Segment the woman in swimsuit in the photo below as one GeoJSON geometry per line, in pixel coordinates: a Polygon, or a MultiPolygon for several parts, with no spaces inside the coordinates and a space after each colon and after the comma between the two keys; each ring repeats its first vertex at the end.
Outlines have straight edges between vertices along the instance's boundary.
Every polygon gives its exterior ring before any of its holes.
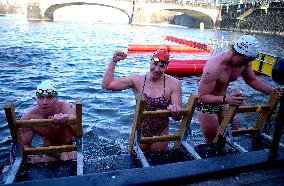
{"type": "MultiPolygon", "coordinates": [[[[117,50],[114,54],[103,77],[102,86],[104,89],[113,90],[123,90],[131,88],[136,96],[140,94],[144,95],[145,99],[145,110],[149,111],[162,110],[167,109],[172,112],[173,119],[180,120],[181,118],[178,114],[181,108],[182,100],[181,90],[181,86],[179,80],[169,75],[165,74],[169,61],[169,53],[165,50],[159,50],[154,53],[151,57],[150,62],[150,69],[149,73],[141,75],[136,74],[130,75],[126,77],[114,77],[114,70],[117,62],[126,58],[127,54],[121,51],[117,50]]],[[[169,118],[165,118],[149,118],[142,120],[141,128],[141,132],[142,136],[150,137],[154,136],[169,135],[169,118]]],[[[141,149],[144,151],[155,151],[164,150],[167,148],[168,142],[159,142],[152,144],[141,144],[141,149]]]]}

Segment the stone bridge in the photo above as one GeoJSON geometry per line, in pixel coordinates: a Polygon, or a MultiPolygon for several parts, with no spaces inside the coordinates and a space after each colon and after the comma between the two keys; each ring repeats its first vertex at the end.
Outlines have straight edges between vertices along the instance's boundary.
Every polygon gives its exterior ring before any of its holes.
{"type": "Polygon", "coordinates": [[[188,15],[199,21],[211,26],[209,27],[214,27],[217,20],[220,19],[221,10],[221,6],[212,6],[203,4],[177,3],[173,3],[169,1],[163,0],[148,1],[142,0],[137,0],[133,1],[129,0],[85,0],[81,1],[71,0],[29,0],[28,5],[27,16],[28,20],[47,20],[52,21],[54,12],[58,9],[63,7],[75,5],[90,5],[103,6],[111,8],[116,9],[127,15],[129,20],[129,24],[146,24],[151,22],[151,18],[155,13],[168,10],[167,11],[176,13],[183,13],[188,15]]]}

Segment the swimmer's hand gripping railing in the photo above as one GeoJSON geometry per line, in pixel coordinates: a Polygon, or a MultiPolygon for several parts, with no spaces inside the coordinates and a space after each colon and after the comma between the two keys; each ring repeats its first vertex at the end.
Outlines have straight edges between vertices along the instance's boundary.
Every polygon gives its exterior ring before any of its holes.
{"type": "Polygon", "coordinates": [[[256,112],[260,113],[259,119],[256,122],[253,127],[246,129],[232,130],[231,132],[233,136],[235,136],[243,134],[259,134],[261,129],[262,129],[266,122],[269,120],[277,106],[278,95],[277,92],[273,92],[270,96],[267,105],[244,106],[229,106],[229,108],[219,128],[216,136],[213,142],[215,143],[218,142],[219,138],[224,136],[227,127],[229,123],[231,123],[236,114],[239,113],[256,112]]]}
{"type": "MultiPolygon", "coordinates": [[[[180,116],[184,116],[182,118],[181,124],[177,133],[173,135],[154,136],[152,137],[141,137],[140,131],[141,123],[141,122],[143,118],[152,117],[169,117],[171,116],[171,112],[167,110],[149,111],[144,111],[144,96],[139,94],[136,98],[136,105],[135,116],[131,132],[129,139],[128,153],[131,154],[133,153],[133,149],[135,141],[135,137],[137,136],[138,143],[142,143],[146,144],[147,143],[151,143],[169,141],[175,141],[174,146],[174,148],[178,148],[180,146],[182,138],[186,128],[190,123],[197,103],[198,97],[193,95],[190,95],[186,107],[186,108],[180,110],[180,116]]],[[[138,145],[140,144],[135,144],[138,145]]]]}
{"type": "MultiPolygon", "coordinates": [[[[56,125],[52,119],[44,119],[22,120],[17,120],[14,105],[12,101],[7,101],[5,107],[5,112],[13,142],[13,146],[18,147],[20,152],[17,153],[18,155],[21,154],[25,160],[28,155],[48,154],[53,153],[59,153],[66,152],[77,151],[77,175],[83,175],[83,166],[82,143],[83,132],[82,125],[82,101],[79,96],[76,101],[76,117],[70,118],[66,121],[65,125],[76,125],[77,127],[76,144],[68,145],[55,146],[30,148],[25,148],[23,145],[20,132],[20,129],[24,128],[37,127],[47,127],[52,125],[56,125]]],[[[10,182],[12,183],[15,177],[18,170],[13,170],[14,178],[12,176],[6,180],[6,183],[10,182]]],[[[20,158],[20,163],[17,163],[19,167],[23,158],[21,157],[17,157],[20,158]]],[[[14,166],[12,166],[12,169],[18,169],[14,166]]]]}

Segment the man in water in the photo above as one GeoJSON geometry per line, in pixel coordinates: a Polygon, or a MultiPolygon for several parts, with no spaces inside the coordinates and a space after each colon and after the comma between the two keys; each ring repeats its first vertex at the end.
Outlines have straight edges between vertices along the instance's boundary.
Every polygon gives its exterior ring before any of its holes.
{"type": "MultiPolygon", "coordinates": [[[[135,96],[141,93],[145,98],[145,110],[149,111],[162,110],[169,109],[172,113],[173,119],[180,120],[181,118],[178,114],[181,108],[182,101],[181,90],[181,86],[179,80],[169,75],[165,74],[169,61],[169,53],[165,50],[158,50],[151,56],[150,61],[150,66],[149,73],[141,75],[137,74],[133,74],[125,77],[114,77],[114,70],[116,65],[119,61],[124,60],[127,56],[127,54],[121,51],[116,51],[113,56],[104,75],[102,83],[102,87],[105,89],[114,90],[123,90],[131,88],[133,91],[135,96]]],[[[141,127],[141,132],[142,136],[150,137],[154,136],[169,135],[169,117],[164,118],[147,118],[142,120],[141,127]]],[[[141,144],[141,149],[144,151],[158,151],[167,149],[168,142],[158,142],[151,144],[141,144]]]]}
{"type": "MultiPolygon", "coordinates": [[[[58,93],[53,83],[48,80],[44,80],[46,81],[42,81],[40,85],[38,85],[36,92],[37,105],[25,114],[20,120],[43,119],[53,119],[58,126],[42,127],[26,128],[21,130],[22,140],[24,147],[31,147],[32,140],[35,132],[41,136],[44,146],[61,145],[73,144],[73,141],[77,131],[75,126],[65,125],[64,124],[69,117],[75,117],[76,113],[74,107],[69,103],[58,100],[58,93]]],[[[32,163],[39,162],[53,161],[59,159],[63,160],[76,159],[76,152],[67,152],[60,154],[54,154],[49,156],[45,156],[42,158],[38,156],[31,157],[32,163]],[[58,155],[58,157],[50,157],[55,155],[58,155]]]]}
{"type": "MultiPolygon", "coordinates": [[[[220,124],[224,116],[224,104],[235,105],[242,105],[244,98],[241,93],[236,91],[227,96],[226,92],[230,83],[238,79],[239,76],[242,76],[245,82],[250,86],[256,90],[269,94],[276,90],[281,91],[277,88],[274,88],[258,79],[255,75],[253,71],[251,62],[258,56],[258,47],[259,43],[255,37],[250,35],[244,35],[239,37],[232,47],[232,49],[221,53],[211,58],[207,63],[205,67],[200,81],[198,90],[199,100],[197,107],[199,123],[206,142],[208,144],[212,143],[217,133],[220,124]]],[[[233,121],[233,129],[238,129],[237,121],[233,121]]]]}

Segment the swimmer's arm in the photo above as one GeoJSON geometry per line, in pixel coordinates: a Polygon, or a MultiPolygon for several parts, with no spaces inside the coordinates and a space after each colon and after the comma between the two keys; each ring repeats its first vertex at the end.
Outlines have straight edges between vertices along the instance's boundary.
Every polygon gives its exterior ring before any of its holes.
{"type": "MultiPolygon", "coordinates": [[[[173,90],[171,96],[171,104],[176,105],[180,108],[182,107],[182,93],[181,86],[179,80],[176,80],[177,82],[173,88],[173,90]]],[[[177,114],[174,113],[172,116],[173,119],[177,121],[179,121],[182,117],[177,114]]]]}
{"type": "Polygon", "coordinates": [[[242,76],[244,80],[248,85],[256,90],[269,94],[273,92],[274,88],[269,85],[269,84],[262,81],[258,78],[255,75],[253,71],[250,63],[247,68],[246,68],[242,74],[242,76]]]}
{"type": "Polygon", "coordinates": [[[62,111],[62,113],[70,115],[68,116],[71,117],[75,117],[76,116],[76,112],[74,108],[71,104],[67,102],[63,102],[62,111]]]}
{"type": "Polygon", "coordinates": [[[123,90],[134,87],[133,86],[133,83],[132,76],[122,77],[115,78],[114,75],[114,71],[116,63],[112,61],[111,61],[107,69],[104,74],[102,82],[102,87],[103,89],[114,90],[123,90]]]}
{"type": "MultiPolygon", "coordinates": [[[[210,67],[213,65],[208,65],[207,68],[204,68],[204,72],[199,83],[198,91],[199,101],[205,103],[223,103],[223,96],[218,96],[212,95],[212,93],[216,84],[217,80],[218,74],[214,67],[210,67]],[[210,69],[211,68],[213,69],[210,69]]],[[[211,64],[213,64],[212,62],[211,64]]]]}

